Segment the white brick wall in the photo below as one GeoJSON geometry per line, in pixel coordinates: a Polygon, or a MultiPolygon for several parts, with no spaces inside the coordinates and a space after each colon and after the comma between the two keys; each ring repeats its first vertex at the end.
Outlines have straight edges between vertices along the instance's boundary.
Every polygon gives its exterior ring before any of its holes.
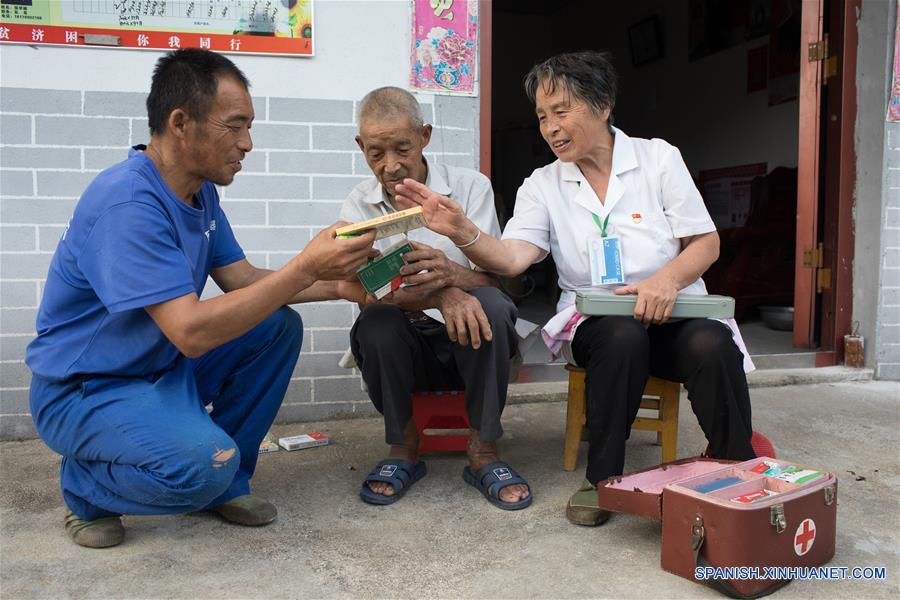
{"type": "MultiPolygon", "coordinates": [[[[3,88],[0,92],[0,386],[0,440],[35,436],[27,405],[30,374],[23,361],[25,347],[34,334],[34,321],[49,263],[57,241],[83,188],[103,169],[125,158],[128,146],[148,141],[143,93],[3,88]]],[[[260,96],[253,99],[257,117],[252,132],[255,146],[233,185],[221,190],[224,207],[249,260],[260,267],[279,268],[301,249],[318,229],[336,220],[342,199],[355,184],[371,175],[354,142],[355,102],[347,100],[317,100],[260,96]]],[[[278,419],[285,421],[311,420],[332,416],[373,412],[356,373],[339,369],[335,364],[348,343],[348,334],[357,310],[348,303],[332,302],[297,306],[305,324],[303,350],[278,419]]],[[[425,117],[437,126],[429,149],[429,159],[477,168],[477,99],[435,97],[432,104],[423,104],[425,117]]],[[[204,296],[218,292],[211,282],[204,296]]]]}
{"type": "Polygon", "coordinates": [[[877,311],[877,323],[875,355],[875,376],[880,379],[900,380],[900,123],[886,122],[885,127],[884,184],[881,240],[880,288],[877,311]]]}

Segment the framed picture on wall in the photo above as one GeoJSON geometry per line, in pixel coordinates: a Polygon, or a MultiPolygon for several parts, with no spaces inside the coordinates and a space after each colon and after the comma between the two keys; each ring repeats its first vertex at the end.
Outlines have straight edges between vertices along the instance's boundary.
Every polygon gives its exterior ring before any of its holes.
{"type": "Polygon", "coordinates": [[[663,57],[663,44],[659,17],[655,15],[629,26],[629,40],[633,67],[642,65],[663,57]]]}

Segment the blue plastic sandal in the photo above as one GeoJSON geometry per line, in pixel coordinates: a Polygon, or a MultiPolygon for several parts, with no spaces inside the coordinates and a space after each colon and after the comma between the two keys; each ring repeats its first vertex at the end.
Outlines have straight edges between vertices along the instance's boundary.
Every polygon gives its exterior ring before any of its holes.
{"type": "Polygon", "coordinates": [[[463,469],[463,479],[469,484],[477,488],[492,505],[504,510],[519,510],[527,507],[533,502],[533,494],[529,488],[529,496],[516,502],[509,502],[501,500],[499,496],[500,490],[512,485],[521,484],[528,485],[527,481],[520,476],[505,462],[500,461],[486,465],[474,473],[468,465],[463,469]]]}
{"type": "Polygon", "coordinates": [[[414,465],[408,461],[401,459],[385,459],[377,464],[363,482],[360,494],[361,499],[368,503],[378,505],[389,505],[401,499],[412,485],[426,475],[427,470],[423,460],[414,465]],[[371,482],[386,482],[394,488],[395,493],[390,496],[375,493],[367,485],[371,482]]]}

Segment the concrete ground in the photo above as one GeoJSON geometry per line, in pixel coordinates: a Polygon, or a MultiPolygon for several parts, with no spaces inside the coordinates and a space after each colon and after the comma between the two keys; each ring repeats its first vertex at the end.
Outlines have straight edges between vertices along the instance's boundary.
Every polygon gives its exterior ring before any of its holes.
{"type": "MultiPolygon", "coordinates": [[[[583,477],[584,446],[578,472],[561,470],[565,404],[558,402],[516,404],[507,408],[502,454],[532,482],[536,502],[526,510],[506,513],[491,506],[460,478],[464,460],[459,455],[427,456],[429,474],[398,503],[387,508],[364,505],[357,496],[361,479],[384,453],[381,424],[376,418],[275,427],[278,436],[320,429],[332,437],[332,446],[261,455],[253,489],[279,506],[279,519],[269,527],[251,529],[228,525],[209,514],[172,517],[126,517],[127,542],[113,549],[91,550],[72,545],[62,530],[63,509],[57,485],[58,458],[39,441],[0,443],[0,516],[3,522],[0,555],[0,594],[4,598],[341,598],[354,597],[431,598],[655,598],[720,597],[717,592],[660,570],[660,524],[635,516],[616,516],[603,528],[572,527],[564,517],[565,501],[583,477]]],[[[834,471],[840,479],[837,542],[833,566],[885,566],[887,581],[796,581],[775,595],[779,598],[896,598],[900,589],[900,495],[900,392],[897,382],[853,382],[752,389],[755,427],[769,434],[783,458],[834,471]]],[[[629,443],[626,471],[651,466],[660,460],[649,432],[635,432],[629,443]]],[[[696,455],[705,445],[687,402],[682,402],[679,456],[696,455]]]]}

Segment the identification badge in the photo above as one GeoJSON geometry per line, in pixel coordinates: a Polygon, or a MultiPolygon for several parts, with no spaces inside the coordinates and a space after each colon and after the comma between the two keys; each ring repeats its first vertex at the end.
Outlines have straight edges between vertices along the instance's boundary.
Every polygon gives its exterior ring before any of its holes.
{"type": "Polygon", "coordinates": [[[588,238],[588,250],[590,265],[592,285],[623,284],[624,278],[620,238],[616,236],[601,237],[599,234],[588,238]]]}

